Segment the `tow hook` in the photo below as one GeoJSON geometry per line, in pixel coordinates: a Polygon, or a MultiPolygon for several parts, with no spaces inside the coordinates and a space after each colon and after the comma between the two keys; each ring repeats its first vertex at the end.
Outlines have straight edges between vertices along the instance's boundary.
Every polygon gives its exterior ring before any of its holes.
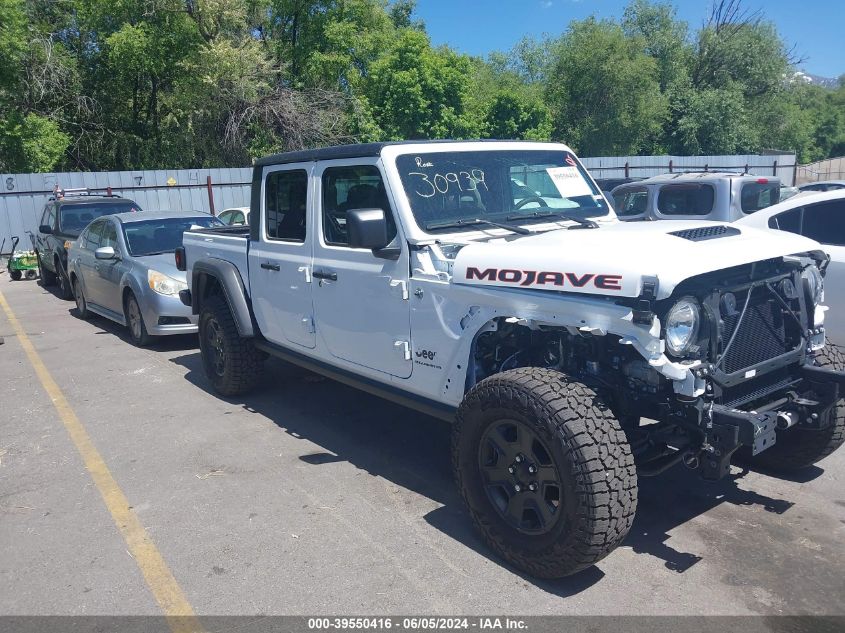
{"type": "Polygon", "coordinates": [[[776,425],[778,430],[785,430],[797,424],[799,420],[796,412],[792,411],[782,411],[777,414],[776,425]]]}

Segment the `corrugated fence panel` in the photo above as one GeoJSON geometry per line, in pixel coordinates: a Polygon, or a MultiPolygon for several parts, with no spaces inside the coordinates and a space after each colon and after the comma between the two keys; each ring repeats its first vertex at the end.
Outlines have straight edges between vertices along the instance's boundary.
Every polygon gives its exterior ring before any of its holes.
{"type": "MultiPolygon", "coordinates": [[[[26,231],[36,231],[43,208],[56,184],[64,188],[89,188],[100,194],[111,186],[113,193],[132,199],[145,209],[158,209],[210,211],[207,178],[211,177],[214,206],[217,213],[229,207],[249,206],[252,167],[237,168],[107,172],[84,172],[37,174],[0,174],[0,243],[5,238],[4,253],[8,253],[12,234],[21,236],[21,248],[30,243],[26,231]]],[[[717,170],[744,171],[747,164],[749,172],[762,176],[778,175],[784,184],[792,184],[795,167],[795,155],[739,155],[693,157],[671,156],[646,156],[581,158],[595,178],[620,178],[628,175],[632,177],[646,177],[671,171],[717,170]]]]}

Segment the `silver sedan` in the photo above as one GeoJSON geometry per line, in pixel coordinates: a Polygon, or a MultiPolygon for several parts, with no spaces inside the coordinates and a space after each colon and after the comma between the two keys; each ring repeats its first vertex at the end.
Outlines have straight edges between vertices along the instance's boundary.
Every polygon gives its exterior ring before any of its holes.
{"type": "Polygon", "coordinates": [[[76,301],[78,317],[87,318],[94,313],[128,327],[131,340],[140,347],[149,344],[154,336],[197,332],[196,316],[179,300],[178,292],[187,287],[185,273],[176,269],[173,252],[182,244],[183,232],[192,227],[221,226],[221,222],[210,215],[197,213],[151,212],[134,212],[101,217],[90,223],[71,246],[68,253],[68,273],[76,301]]]}

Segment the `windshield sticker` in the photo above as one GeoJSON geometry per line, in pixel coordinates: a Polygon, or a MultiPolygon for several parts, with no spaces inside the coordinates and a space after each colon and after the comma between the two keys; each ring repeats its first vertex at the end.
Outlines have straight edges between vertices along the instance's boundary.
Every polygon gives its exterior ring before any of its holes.
{"type": "Polygon", "coordinates": [[[566,167],[554,167],[546,169],[554,185],[563,197],[568,198],[583,196],[592,196],[593,192],[588,184],[579,171],[577,167],[571,166],[566,167]]]}

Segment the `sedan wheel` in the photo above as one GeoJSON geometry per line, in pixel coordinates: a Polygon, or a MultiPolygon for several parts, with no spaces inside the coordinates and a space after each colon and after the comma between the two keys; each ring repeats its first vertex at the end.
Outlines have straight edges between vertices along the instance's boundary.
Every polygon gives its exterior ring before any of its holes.
{"type": "Polygon", "coordinates": [[[134,295],[130,292],[126,300],[125,312],[130,336],[134,344],[140,347],[144,347],[150,343],[152,339],[147,331],[139,305],[134,295]]]}
{"type": "Polygon", "coordinates": [[[90,313],[87,307],[87,302],[84,296],[81,285],[78,279],[74,279],[73,286],[74,295],[76,302],[77,316],[82,319],[87,319],[90,317],[90,313]]]}

